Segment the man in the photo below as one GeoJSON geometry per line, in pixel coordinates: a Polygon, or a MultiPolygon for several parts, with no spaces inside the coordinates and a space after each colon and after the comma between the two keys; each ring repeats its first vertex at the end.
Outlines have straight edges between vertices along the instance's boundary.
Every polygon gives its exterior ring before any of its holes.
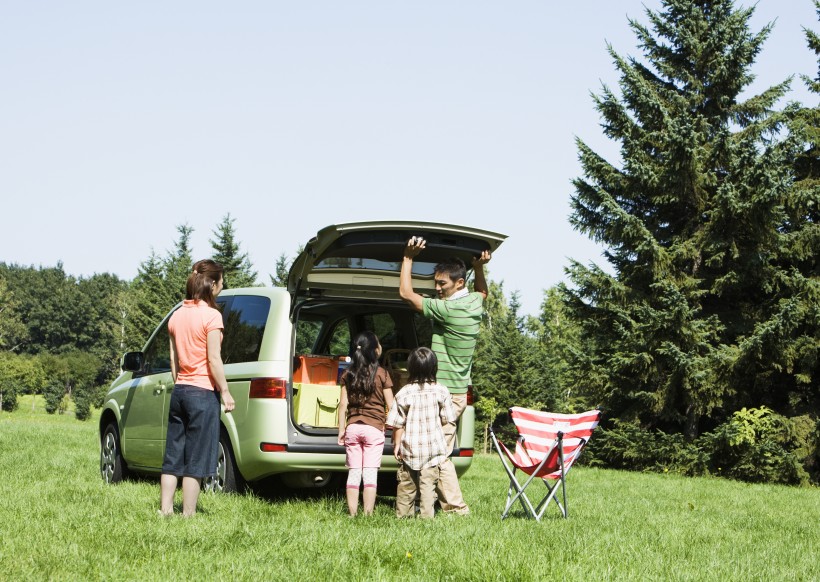
{"type": "MultiPolygon", "coordinates": [[[[426,247],[426,241],[420,237],[411,237],[405,248],[400,277],[400,297],[434,324],[431,346],[439,361],[438,382],[446,386],[451,393],[457,419],[467,406],[466,394],[471,381],[470,373],[480,322],[483,315],[483,302],[486,298],[488,290],[483,266],[491,259],[490,251],[485,251],[471,262],[475,272],[474,293],[469,293],[465,285],[466,267],[461,259],[450,259],[435,266],[434,277],[438,299],[425,298],[414,291],[412,285],[412,273],[413,259],[426,247]]],[[[453,463],[449,458],[455,443],[456,423],[448,423],[443,428],[447,446],[447,457],[440,467],[440,476],[437,491],[442,511],[451,513],[468,514],[469,509],[463,498],[453,463]]]]}

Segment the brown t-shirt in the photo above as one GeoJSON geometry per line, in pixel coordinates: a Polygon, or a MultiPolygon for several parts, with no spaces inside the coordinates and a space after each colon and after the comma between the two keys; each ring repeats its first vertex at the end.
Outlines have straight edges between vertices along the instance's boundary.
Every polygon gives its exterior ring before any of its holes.
{"type": "MultiPolygon", "coordinates": [[[[393,385],[389,376],[384,368],[378,367],[375,377],[375,389],[368,400],[360,407],[355,407],[349,403],[347,411],[347,425],[359,422],[373,426],[384,431],[386,416],[386,404],[384,394],[384,389],[392,389],[393,385]]],[[[348,372],[341,377],[344,384],[348,372]]],[[[348,393],[348,403],[350,401],[348,393]]]]}

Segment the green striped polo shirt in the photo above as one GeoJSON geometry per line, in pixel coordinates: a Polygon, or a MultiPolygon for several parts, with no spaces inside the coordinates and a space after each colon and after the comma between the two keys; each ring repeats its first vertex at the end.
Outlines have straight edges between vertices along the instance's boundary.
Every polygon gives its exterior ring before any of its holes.
{"type": "Polygon", "coordinates": [[[438,370],[437,381],[445,386],[454,394],[464,394],[471,383],[471,367],[481,319],[483,314],[483,294],[474,292],[457,299],[446,300],[427,298],[423,298],[423,315],[432,320],[432,337],[431,348],[438,358],[438,370]]]}

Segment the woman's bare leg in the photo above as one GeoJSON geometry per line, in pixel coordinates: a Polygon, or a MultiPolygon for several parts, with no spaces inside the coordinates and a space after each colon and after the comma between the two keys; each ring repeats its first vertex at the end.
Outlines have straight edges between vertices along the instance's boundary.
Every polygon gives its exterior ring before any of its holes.
{"type": "Polygon", "coordinates": [[[192,517],[196,512],[196,508],[199,495],[201,488],[201,479],[187,476],[182,479],[183,503],[183,517],[192,517]]]}
{"type": "Polygon", "coordinates": [[[175,475],[163,474],[161,476],[161,506],[160,511],[162,515],[169,516],[173,514],[173,506],[174,496],[178,483],[178,479],[175,475]]]}

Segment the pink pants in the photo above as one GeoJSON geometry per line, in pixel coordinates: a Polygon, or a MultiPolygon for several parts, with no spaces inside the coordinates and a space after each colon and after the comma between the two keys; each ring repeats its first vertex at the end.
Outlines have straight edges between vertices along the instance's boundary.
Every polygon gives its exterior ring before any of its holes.
{"type": "Polygon", "coordinates": [[[362,423],[354,423],[347,426],[345,431],[346,464],[347,468],[380,468],[384,448],[385,438],[384,432],[375,427],[362,423]]]}

